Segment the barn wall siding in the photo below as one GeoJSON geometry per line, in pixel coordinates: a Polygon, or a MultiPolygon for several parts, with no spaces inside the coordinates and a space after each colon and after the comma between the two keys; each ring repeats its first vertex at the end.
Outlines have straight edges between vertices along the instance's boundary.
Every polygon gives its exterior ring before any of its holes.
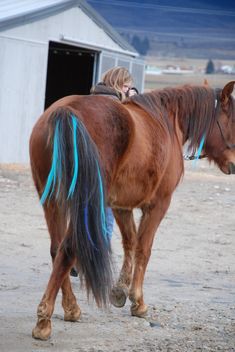
{"type": "Polygon", "coordinates": [[[43,110],[44,104],[44,100],[47,64],[47,45],[43,45],[14,40],[8,40],[0,37],[0,46],[3,50],[0,51],[0,75],[1,79],[0,92],[0,162],[28,162],[28,144],[29,138],[33,125],[43,110]]]}

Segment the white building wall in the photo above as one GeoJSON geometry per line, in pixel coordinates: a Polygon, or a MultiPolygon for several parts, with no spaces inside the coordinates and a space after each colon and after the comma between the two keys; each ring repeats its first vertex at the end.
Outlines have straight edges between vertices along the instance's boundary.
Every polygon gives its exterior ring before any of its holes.
{"type": "Polygon", "coordinates": [[[107,48],[112,49],[120,49],[120,47],[100,28],[85,14],[78,8],[72,8],[64,12],[36,22],[27,24],[11,29],[0,32],[0,139],[0,163],[19,162],[28,162],[29,158],[28,151],[29,139],[32,128],[35,122],[43,111],[44,107],[45,91],[47,68],[48,45],[49,40],[60,41],[60,35],[62,34],[67,37],[102,45],[107,48]]]}
{"type": "Polygon", "coordinates": [[[0,97],[0,162],[28,162],[28,143],[33,124],[42,112],[44,107],[44,100],[46,79],[47,59],[47,53],[48,49],[47,45],[38,44],[15,40],[11,40],[0,38],[0,97]]]}

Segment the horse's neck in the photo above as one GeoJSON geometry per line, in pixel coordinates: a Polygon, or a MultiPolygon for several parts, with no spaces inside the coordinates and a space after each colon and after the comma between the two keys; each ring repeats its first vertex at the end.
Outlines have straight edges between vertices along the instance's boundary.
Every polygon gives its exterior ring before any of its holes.
{"type": "Polygon", "coordinates": [[[214,123],[215,119],[215,100],[214,91],[210,89],[203,87],[198,87],[186,87],[178,90],[176,87],[175,92],[175,97],[173,97],[173,102],[168,103],[172,106],[167,108],[174,110],[176,125],[178,125],[180,130],[182,134],[182,144],[189,142],[190,149],[194,152],[199,146],[201,141],[207,134],[211,127],[214,123]]]}

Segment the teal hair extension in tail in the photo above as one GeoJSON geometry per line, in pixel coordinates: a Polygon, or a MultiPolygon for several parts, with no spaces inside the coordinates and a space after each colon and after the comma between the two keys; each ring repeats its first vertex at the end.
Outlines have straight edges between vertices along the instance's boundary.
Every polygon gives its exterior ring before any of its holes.
{"type": "MultiPolygon", "coordinates": [[[[52,164],[43,193],[40,199],[40,203],[43,205],[48,197],[48,196],[51,197],[55,188],[57,176],[58,173],[59,183],[60,186],[61,178],[61,157],[59,139],[59,131],[60,123],[59,119],[56,123],[56,124],[53,143],[53,155],[52,164]]],[[[59,185],[58,187],[58,192],[59,190],[59,185]]]]}
{"type": "Polygon", "coordinates": [[[100,203],[101,217],[101,221],[103,234],[105,238],[106,241],[109,242],[109,238],[107,238],[109,234],[108,235],[106,220],[106,215],[104,203],[104,197],[103,186],[102,182],[101,175],[98,163],[97,164],[97,168],[99,184],[100,198],[100,203]]]}
{"type": "Polygon", "coordinates": [[[78,124],[77,120],[74,115],[72,115],[72,119],[73,135],[73,149],[74,161],[73,176],[69,190],[68,195],[68,200],[73,195],[77,181],[78,175],[79,160],[78,153],[77,142],[76,137],[77,139],[77,133],[76,133],[78,125],[78,124]]]}
{"type": "MultiPolygon", "coordinates": [[[[58,184],[56,197],[58,197],[60,189],[62,174],[60,142],[60,125],[61,121],[57,119],[55,128],[53,144],[53,150],[52,165],[49,173],[44,191],[39,202],[43,205],[48,197],[51,198],[56,186],[56,182],[58,184]]],[[[73,153],[74,157],[73,176],[68,193],[68,199],[71,198],[74,192],[77,181],[78,175],[79,159],[77,145],[77,141],[76,139],[77,135],[76,133],[78,124],[76,119],[73,115],[71,118],[72,119],[73,141],[73,153]]]]}

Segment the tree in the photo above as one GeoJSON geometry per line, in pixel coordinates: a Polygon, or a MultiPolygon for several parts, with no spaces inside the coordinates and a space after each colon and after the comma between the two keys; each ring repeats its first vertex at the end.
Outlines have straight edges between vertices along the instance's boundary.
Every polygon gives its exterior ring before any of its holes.
{"type": "Polygon", "coordinates": [[[207,64],[205,71],[206,74],[211,74],[215,72],[214,64],[212,60],[210,59],[207,64]]]}
{"type": "Polygon", "coordinates": [[[148,38],[146,37],[143,39],[136,35],[134,35],[131,43],[136,50],[142,55],[146,55],[148,50],[150,46],[148,38]]]}
{"type": "Polygon", "coordinates": [[[142,43],[142,54],[145,55],[146,55],[150,47],[149,41],[147,37],[145,37],[142,43]]]}
{"type": "Polygon", "coordinates": [[[134,35],[132,40],[132,44],[134,48],[138,51],[140,51],[141,47],[141,41],[139,37],[140,36],[134,35]]]}

